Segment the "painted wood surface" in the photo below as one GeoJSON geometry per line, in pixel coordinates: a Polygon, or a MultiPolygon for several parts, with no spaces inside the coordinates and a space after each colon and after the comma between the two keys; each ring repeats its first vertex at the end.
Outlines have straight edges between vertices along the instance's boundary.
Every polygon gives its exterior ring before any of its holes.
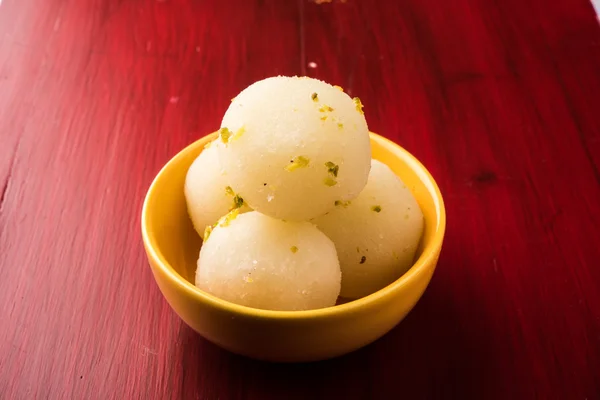
{"type": "Polygon", "coordinates": [[[207,0],[4,0],[0,6],[0,399],[269,399],[293,398],[354,399],[435,398],[488,399],[599,399],[600,391],[600,27],[589,0],[453,0],[347,1],[207,0]],[[181,148],[217,128],[231,97],[253,81],[275,74],[303,74],[327,80],[362,98],[370,128],[396,141],[418,157],[432,171],[445,197],[448,215],[447,237],[435,277],[423,298],[406,320],[378,342],[348,356],[312,365],[269,365],[233,356],[198,337],[174,315],[158,291],[146,261],[139,234],[139,214],[146,189],[161,166],[181,148]]]}

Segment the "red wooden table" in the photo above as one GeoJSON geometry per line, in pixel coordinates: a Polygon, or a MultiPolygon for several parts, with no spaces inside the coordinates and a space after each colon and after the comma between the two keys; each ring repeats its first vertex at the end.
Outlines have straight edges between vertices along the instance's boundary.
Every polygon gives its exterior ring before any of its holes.
{"type": "Polygon", "coordinates": [[[306,0],[193,0],[2,0],[0,14],[0,399],[250,399],[317,398],[600,399],[600,27],[589,0],[349,0],[320,4],[306,0]],[[231,97],[253,81],[275,74],[304,74],[324,79],[363,99],[370,129],[395,140],[421,159],[438,181],[447,203],[448,231],[439,266],[427,292],[411,314],[390,333],[367,348],[334,360],[308,365],[269,365],[234,356],[206,342],[180,321],[160,295],[147,264],[141,242],[139,217],[144,193],[161,166],[184,146],[217,128],[231,97]]]}

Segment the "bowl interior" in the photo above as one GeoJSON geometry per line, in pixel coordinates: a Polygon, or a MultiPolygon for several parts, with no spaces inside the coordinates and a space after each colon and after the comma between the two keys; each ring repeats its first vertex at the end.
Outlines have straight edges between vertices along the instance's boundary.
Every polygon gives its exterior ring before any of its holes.
{"type": "MultiPolygon", "coordinates": [[[[152,194],[148,196],[145,207],[147,211],[144,217],[150,244],[167,265],[193,286],[197,260],[202,241],[194,229],[187,212],[183,188],[188,168],[204,148],[205,144],[216,138],[216,134],[211,134],[197,141],[182,151],[163,168],[153,183],[152,194]]],[[[436,234],[443,233],[442,219],[443,206],[439,192],[432,178],[416,159],[404,150],[386,139],[371,133],[372,157],[388,165],[404,182],[410,189],[422,209],[425,219],[425,227],[423,236],[415,257],[415,261],[424,256],[423,249],[433,243],[436,234]]],[[[404,276],[410,274],[413,267],[404,276]]],[[[341,299],[340,303],[347,302],[341,299]]]]}

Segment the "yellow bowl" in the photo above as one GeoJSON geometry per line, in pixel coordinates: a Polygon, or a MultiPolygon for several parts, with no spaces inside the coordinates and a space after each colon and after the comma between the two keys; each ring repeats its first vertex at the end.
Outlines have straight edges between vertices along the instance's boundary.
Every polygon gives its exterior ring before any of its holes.
{"type": "Polygon", "coordinates": [[[187,213],[183,187],[187,170],[209,141],[217,136],[213,133],[186,147],[163,167],[150,186],[142,209],[142,235],[145,248],[154,277],[166,300],[183,321],[209,341],[232,352],[257,359],[279,362],[302,362],[328,359],[354,351],[376,340],[388,332],[404,318],[419,300],[429,283],[436,266],[441,249],[445,230],[446,218],[442,196],[434,180],[421,163],[398,145],[371,132],[372,156],[389,166],[411,189],[424,213],[425,221],[424,234],[413,267],[392,284],[366,297],[329,308],[306,311],[278,311],[260,310],[238,305],[222,300],[196,288],[193,283],[201,241],[195,232],[187,213]]]}

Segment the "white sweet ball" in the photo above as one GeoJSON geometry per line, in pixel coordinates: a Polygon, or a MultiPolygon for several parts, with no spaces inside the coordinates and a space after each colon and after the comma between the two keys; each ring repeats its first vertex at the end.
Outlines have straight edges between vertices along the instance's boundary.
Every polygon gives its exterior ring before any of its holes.
{"type": "Polygon", "coordinates": [[[422,212],[416,200],[408,188],[393,172],[389,167],[379,161],[373,160],[367,185],[358,197],[349,203],[338,202],[334,210],[327,214],[314,220],[318,227],[335,243],[342,271],[342,286],[340,296],[348,298],[359,298],[370,294],[390,284],[406,272],[411,267],[423,231],[424,221],[422,212]]]}
{"type": "Polygon", "coordinates": [[[232,184],[253,209],[276,218],[288,220],[306,220],[322,215],[331,209],[335,199],[350,200],[356,197],[365,186],[369,173],[371,152],[368,128],[359,99],[353,100],[340,89],[318,80],[304,77],[280,77],[269,78],[256,82],[245,89],[233,100],[222,121],[220,139],[227,143],[219,148],[220,161],[232,184]]]}
{"type": "Polygon", "coordinates": [[[202,236],[206,227],[215,224],[222,216],[226,214],[235,206],[243,205],[240,211],[245,212],[251,209],[243,203],[243,199],[229,186],[226,175],[220,167],[217,148],[219,144],[214,142],[205,148],[188,169],[184,186],[184,193],[187,205],[188,213],[196,231],[202,236]]]}
{"type": "Polygon", "coordinates": [[[229,215],[222,219],[204,243],[200,251],[195,283],[197,287],[222,299],[238,304],[261,309],[294,311],[322,308],[335,305],[340,290],[341,273],[335,247],[331,240],[309,222],[284,222],[253,211],[239,216],[229,215]]]}

